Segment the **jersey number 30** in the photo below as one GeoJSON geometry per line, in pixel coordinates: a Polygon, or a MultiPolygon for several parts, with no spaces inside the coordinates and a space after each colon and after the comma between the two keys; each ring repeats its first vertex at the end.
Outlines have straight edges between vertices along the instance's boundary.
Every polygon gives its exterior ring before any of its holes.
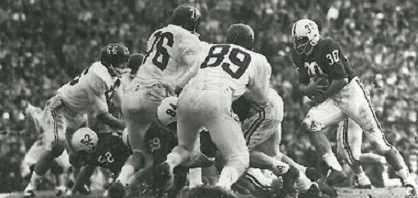
{"type": "Polygon", "coordinates": [[[244,74],[249,65],[251,61],[251,55],[244,51],[239,48],[233,48],[229,45],[215,45],[211,47],[208,55],[205,60],[200,66],[202,69],[208,67],[216,67],[221,65],[222,69],[227,73],[233,78],[238,79],[244,74]],[[229,63],[224,62],[224,57],[229,53],[228,57],[230,61],[233,65],[229,63]],[[214,57],[215,61],[210,64],[208,64],[214,57]],[[236,69],[232,66],[235,65],[236,69]]]}

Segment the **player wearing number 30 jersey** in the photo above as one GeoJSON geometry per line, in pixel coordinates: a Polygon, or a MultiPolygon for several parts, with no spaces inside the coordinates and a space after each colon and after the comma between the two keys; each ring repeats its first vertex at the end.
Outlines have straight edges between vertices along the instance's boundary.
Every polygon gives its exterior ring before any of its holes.
{"type": "Polygon", "coordinates": [[[177,112],[178,122],[178,144],[168,156],[167,160],[156,168],[155,177],[155,183],[165,187],[173,177],[172,174],[173,168],[188,160],[193,159],[196,153],[196,145],[201,127],[205,127],[210,133],[212,139],[226,160],[226,164],[221,173],[219,181],[216,187],[210,189],[215,194],[219,193],[225,196],[231,196],[230,187],[243,173],[249,164],[249,155],[239,122],[231,112],[231,102],[243,95],[261,107],[266,106],[271,69],[270,65],[263,55],[251,51],[254,37],[254,33],[249,26],[242,24],[234,24],[229,28],[227,42],[232,44],[207,44],[202,49],[198,60],[200,68],[197,74],[185,87],[178,100],[177,112]],[[234,44],[239,44],[247,48],[242,47],[234,44]]]}
{"type": "Polygon", "coordinates": [[[337,123],[346,118],[350,118],[360,126],[378,153],[385,156],[388,163],[392,165],[398,176],[402,179],[410,194],[417,196],[417,187],[416,183],[412,178],[402,156],[396,148],[387,142],[379,121],[377,119],[368,94],[358,77],[354,75],[350,64],[337,43],[330,39],[323,39],[319,33],[318,27],[316,23],[308,19],[302,19],[293,24],[292,33],[294,41],[294,47],[293,60],[299,71],[299,89],[306,95],[315,95],[314,102],[317,104],[309,110],[302,123],[302,129],[309,133],[310,138],[317,151],[322,155],[324,160],[330,167],[336,171],[341,171],[342,169],[331,149],[328,139],[322,132],[329,126],[337,123]],[[327,77],[331,82],[324,91],[318,84],[317,77],[327,77]]]}
{"type": "MultiPolygon", "coordinates": [[[[176,8],[173,13],[171,23],[165,27],[155,31],[150,37],[147,44],[147,51],[143,62],[131,84],[126,87],[122,103],[122,112],[126,122],[133,153],[128,159],[114,185],[110,190],[123,193],[120,186],[126,186],[129,178],[139,167],[150,166],[152,161],[151,155],[148,151],[147,145],[144,140],[145,133],[150,126],[152,122],[156,122],[156,111],[158,107],[163,99],[174,95],[174,91],[177,86],[179,89],[187,83],[190,73],[192,77],[197,70],[191,69],[199,47],[200,41],[195,32],[200,23],[200,12],[195,8],[183,5],[176,8]]],[[[123,196],[123,194],[115,193],[119,196],[123,196]]]]}

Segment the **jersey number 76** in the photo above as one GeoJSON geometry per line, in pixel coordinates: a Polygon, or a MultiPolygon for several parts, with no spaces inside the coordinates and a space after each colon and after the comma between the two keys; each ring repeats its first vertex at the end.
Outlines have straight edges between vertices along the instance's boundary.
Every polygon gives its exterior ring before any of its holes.
{"type": "Polygon", "coordinates": [[[213,45],[210,49],[209,53],[204,62],[200,66],[202,69],[208,67],[214,67],[221,66],[224,71],[229,74],[232,78],[239,79],[245,72],[249,65],[251,61],[251,55],[246,52],[238,48],[231,47],[230,45],[224,45],[213,45]],[[224,61],[225,56],[229,53],[228,60],[229,58],[230,63],[224,61]],[[210,64],[208,64],[211,59],[215,59],[215,61],[210,64]],[[232,63],[233,65],[229,64],[232,63]]]}
{"type": "Polygon", "coordinates": [[[145,63],[147,59],[153,51],[155,49],[156,51],[154,56],[152,60],[153,64],[159,68],[159,69],[163,70],[166,68],[169,61],[170,56],[167,50],[163,45],[165,40],[167,41],[166,43],[168,47],[172,47],[174,43],[173,37],[174,37],[172,33],[170,32],[163,32],[159,31],[155,33],[154,34],[154,40],[152,45],[150,49],[147,51],[143,61],[143,63],[145,63]],[[162,60],[160,62],[159,58],[160,59],[162,60]]]}

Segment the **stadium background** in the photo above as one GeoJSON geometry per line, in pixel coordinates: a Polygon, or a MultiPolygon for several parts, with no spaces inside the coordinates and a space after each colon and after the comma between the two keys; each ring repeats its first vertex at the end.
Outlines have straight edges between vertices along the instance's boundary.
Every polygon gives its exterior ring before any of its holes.
{"type": "MultiPolygon", "coordinates": [[[[303,164],[313,163],[314,158],[307,158],[314,152],[304,135],[297,133],[298,124],[309,106],[308,101],[302,98],[297,91],[297,80],[295,70],[291,62],[292,39],[290,34],[291,24],[300,18],[308,17],[317,21],[322,27],[322,35],[331,37],[339,43],[356,71],[370,90],[373,103],[386,131],[387,139],[396,145],[409,162],[416,158],[417,98],[418,94],[417,57],[418,1],[410,0],[354,0],[350,1],[308,0],[152,0],[1,0],[0,7],[0,162],[0,192],[8,191],[23,190],[25,184],[20,175],[20,164],[25,152],[35,140],[37,136],[31,129],[31,125],[25,121],[22,112],[22,100],[27,100],[37,106],[44,106],[46,100],[53,95],[55,90],[97,59],[100,47],[112,42],[121,42],[128,46],[131,52],[144,53],[146,46],[146,41],[152,31],[166,24],[174,8],[181,3],[187,3],[200,9],[203,15],[203,21],[200,30],[202,40],[220,44],[225,38],[227,28],[233,23],[242,22],[249,24],[256,32],[256,44],[255,51],[260,52],[267,57],[273,68],[272,84],[283,98],[285,103],[285,115],[283,141],[283,151],[303,164]]],[[[416,166],[410,167],[416,172],[416,166]]]]}

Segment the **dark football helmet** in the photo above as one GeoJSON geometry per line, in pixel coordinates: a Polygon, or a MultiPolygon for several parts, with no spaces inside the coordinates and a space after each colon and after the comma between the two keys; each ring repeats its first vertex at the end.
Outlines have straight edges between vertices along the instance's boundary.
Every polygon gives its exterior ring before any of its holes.
{"type": "Polygon", "coordinates": [[[142,64],[144,57],[144,55],[138,53],[134,53],[130,55],[127,67],[131,69],[131,74],[135,74],[139,68],[142,64]]]}
{"type": "Polygon", "coordinates": [[[192,32],[197,32],[198,26],[200,25],[201,21],[201,14],[199,10],[198,9],[191,6],[185,5],[181,5],[176,8],[173,13],[171,21],[172,24],[180,26],[187,30],[188,30],[192,32]]]}
{"type": "Polygon", "coordinates": [[[237,24],[232,24],[228,30],[226,41],[229,44],[235,44],[243,47],[247,49],[252,50],[254,45],[254,32],[251,27],[245,24],[239,23],[237,24]]]}
{"type": "Polygon", "coordinates": [[[124,68],[127,63],[129,59],[129,53],[130,55],[128,48],[122,44],[109,44],[101,50],[101,54],[100,59],[102,64],[108,68],[112,67],[117,68],[124,68]]]}

